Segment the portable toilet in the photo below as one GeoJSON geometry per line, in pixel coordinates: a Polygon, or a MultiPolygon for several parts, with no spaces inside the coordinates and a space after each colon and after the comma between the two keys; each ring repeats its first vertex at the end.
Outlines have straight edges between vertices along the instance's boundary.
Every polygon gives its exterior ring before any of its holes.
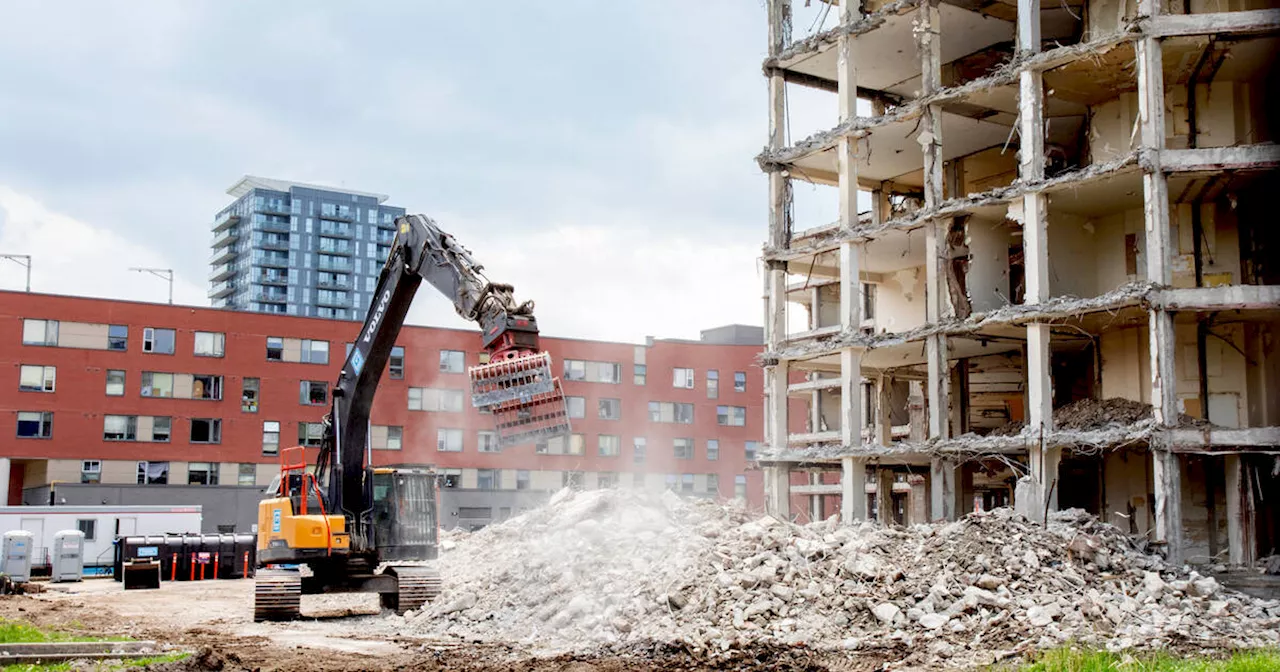
{"type": "Polygon", "coordinates": [[[0,573],[5,575],[11,580],[18,583],[25,583],[30,581],[34,536],[31,532],[23,530],[4,532],[2,549],[3,555],[0,555],[0,573]]]}
{"type": "Polygon", "coordinates": [[[53,538],[53,549],[51,565],[51,581],[55,582],[70,581],[81,581],[83,577],[84,533],[78,530],[64,530],[56,533],[53,538]]]}

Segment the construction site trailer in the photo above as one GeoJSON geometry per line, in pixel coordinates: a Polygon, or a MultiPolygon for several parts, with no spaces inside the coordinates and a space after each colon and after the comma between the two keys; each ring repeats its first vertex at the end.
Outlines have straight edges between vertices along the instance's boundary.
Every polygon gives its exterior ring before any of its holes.
{"type": "Polygon", "coordinates": [[[202,518],[202,507],[198,505],[184,506],[120,506],[112,505],[96,506],[66,505],[62,506],[22,506],[0,507],[0,534],[13,530],[24,530],[33,534],[31,559],[33,568],[46,570],[50,567],[55,533],[65,530],[78,530],[84,534],[83,564],[86,569],[111,567],[114,561],[113,541],[119,536],[179,534],[197,534],[201,532],[202,518]]]}

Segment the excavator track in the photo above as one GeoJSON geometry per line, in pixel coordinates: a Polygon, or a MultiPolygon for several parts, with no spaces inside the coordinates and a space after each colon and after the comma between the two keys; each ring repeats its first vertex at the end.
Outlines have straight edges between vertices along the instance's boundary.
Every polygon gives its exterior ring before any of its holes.
{"type": "Polygon", "coordinates": [[[255,576],[254,621],[277,620],[290,620],[298,618],[300,614],[301,582],[301,573],[297,570],[281,569],[265,569],[257,572],[255,576]]]}
{"type": "Polygon", "coordinates": [[[411,610],[419,609],[440,595],[442,588],[442,581],[438,569],[431,566],[399,566],[387,568],[384,573],[395,575],[398,581],[398,593],[394,596],[384,596],[384,605],[395,610],[397,614],[402,615],[411,610]]]}

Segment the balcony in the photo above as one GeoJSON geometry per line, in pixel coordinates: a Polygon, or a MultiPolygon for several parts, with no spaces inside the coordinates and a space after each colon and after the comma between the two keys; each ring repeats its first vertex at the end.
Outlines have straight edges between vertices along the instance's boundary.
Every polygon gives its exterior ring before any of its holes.
{"type": "Polygon", "coordinates": [[[335,255],[352,256],[354,253],[354,245],[324,245],[322,244],[319,249],[319,252],[324,254],[335,255]]]}
{"type": "Polygon", "coordinates": [[[240,216],[232,213],[225,213],[216,218],[212,226],[212,231],[216,234],[236,225],[240,222],[240,216]]]}
{"type": "Polygon", "coordinates": [[[233,245],[216,249],[211,255],[209,262],[212,265],[224,264],[237,258],[238,253],[233,245]]]}
{"type": "Polygon", "coordinates": [[[221,299],[229,296],[235,293],[238,285],[232,280],[219,283],[211,288],[208,294],[208,298],[213,299],[221,299]]]}
{"type": "Polygon", "coordinates": [[[274,236],[264,237],[254,243],[258,249],[285,251],[289,251],[289,239],[286,237],[283,238],[274,236]]]}
{"type": "Polygon", "coordinates": [[[336,225],[321,220],[319,230],[320,235],[347,238],[354,238],[354,227],[343,225],[336,225]]]}
{"type": "Polygon", "coordinates": [[[234,226],[223,230],[221,233],[215,235],[213,246],[214,250],[234,244],[239,238],[239,228],[234,226]]]}
{"type": "Polygon", "coordinates": [[[289,204],[281,202],[265,202],[255,208],[255,212],[267,214],[278,214],[291,215],[292,212],[289,204]]]}
{"type": "Polygon", "coordinates": [[[318,280],[316,284],[317,288],[325,289],[346,290],[352,289],[352,284],[350,280],[346,278],[340,278],[342,279],[330,280],[318,280]]]}
{"type": "Polygon", "coordinates": [[[210,282],[220,282],[228,279],[234,276],[237,272],[233,265],[228,264],[216,265],[211,271],[209,278],[210,282]]]}
{"type": "Polygon", "coordinates": [[[288,286],[288,277],[284,274],[274,274],[262,273],[254,277],[254,282],[260,284],[276,286],[288,286]]]}
{"type": "Polygon", "coordinates": [[[291,226],[289,222],[279,222],[266,219],[256,222],[256,228],[262,231],[288,233],[291,231],[291,226]]]}
{"type": "Polygon", "coordinates": [[[254,301],[264,303],[287,303],[287,294],[283,293],[275,293],[259,292],[254,294],[254,301]]]}
{"type": "Polygon", "coordinates": [[[319,217],[323,220],[327,220],[347,222],[354,222],[354,213],[349,210],[345,213],[340,211],[331,213],[326,213],[322,211],[319,217]]]}
{"type": "Polygon", "coordinates": [[[341,259],[320,255],[318,265],[318,269],[331,272],[351,273],[353,269],[352,264],[346,259],[341,259]]]}
{"type": "Polygon", "coordinates": [[[288,268],[288,255],[265,254],[259,253],[254,255],[254,264],[260,266],[278,268],[288,268]]]}
{"type": "Polygon", "coordinates": [[[321,293],[317,293],[316,305],[337,308],[349,308],[350,298],[345,294],[339,297],[335,296],[330,296],[326,297],[321,293]]]}

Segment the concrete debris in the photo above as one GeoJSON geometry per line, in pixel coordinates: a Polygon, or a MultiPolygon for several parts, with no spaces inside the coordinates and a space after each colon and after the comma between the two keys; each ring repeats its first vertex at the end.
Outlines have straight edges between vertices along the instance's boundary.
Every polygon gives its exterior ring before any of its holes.
{"type": "MultiPolygon", "coordinates": [[[[1084,399],[1059,407],[1053,411],[1053,425],[1055,430],[1095,431],[1119,427],[1130,427],[1154,422],[1153,407],[1149,404],[1123,398],[1110,398],[1105,400],[1084,399]]],[[[1012,422],[990,431],[993,436],[1014,436],[1019,434],[1026,425],[1021,422],[1012,422]]],[[[1210,422],[1183,414],[1179,418],[1179,425],[1185,427],[1210,427],[1210,422]]]]}
{"type": "Polygon", "coordinates": [[[641,646],[678,646],[710,656],[758,645],[803,645],[825,651],[902,646],[912,650],[908,662],[926,668],[978,665],[996,652],[1073,642],[1116,649],[1186,645],[1215,649],[1280,645],[1280,601],[1267,602],[1222,588],[1215,581],[1165,565],[1162,559],[1143,553],[1119,531],[1078,510],[1052,514],[1046,528],[1005,509],[973,514],[955,522],[886,530],[870,523],[842,527],[834,519],[800,526],[712,502],[625,490],[598,490],[557,496],[556,502],[465,536],[440,561],[445,592],[434,604],[405,620],[406,634],[518,643],[548,653],[595,647],[620,650],[641,646]]]}

